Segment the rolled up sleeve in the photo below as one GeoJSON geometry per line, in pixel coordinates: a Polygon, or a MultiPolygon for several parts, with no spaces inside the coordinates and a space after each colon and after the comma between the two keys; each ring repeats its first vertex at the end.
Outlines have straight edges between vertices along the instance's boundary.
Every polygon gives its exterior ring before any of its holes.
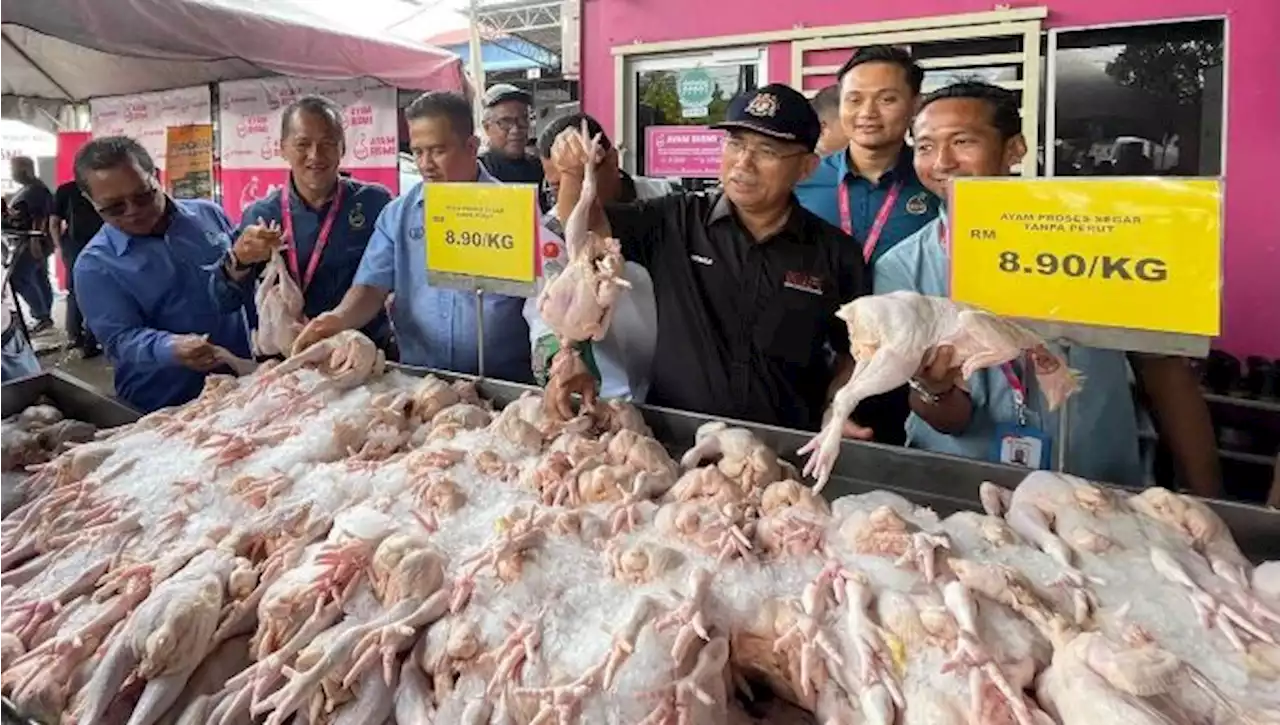
{"type": "Polygon", "coordinates": [[[377,219],[374,231],[363,254],[352,284],[373,287],[390,292],[394,290],[396,274],[396,240],[401,233],[402,204],[393,202],[382,210],[377,219]]]}
{"type": "Polygon", "coordinates": [[[110,359],[116,366],[143,366],[160,367],[174,364],[173,345],[174,334],[146,326],[142,314],[119,281],[89,258],[82,257],[75,266],[74,273],[76,295],[88,326],[96,338],[101,341],[110,359]]]}

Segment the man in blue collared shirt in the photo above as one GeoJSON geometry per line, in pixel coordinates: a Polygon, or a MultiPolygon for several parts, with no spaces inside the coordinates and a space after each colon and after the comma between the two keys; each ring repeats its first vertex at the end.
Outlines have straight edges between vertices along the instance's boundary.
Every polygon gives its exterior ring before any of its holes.
{"type": "Polygon", "coordinates": [[[88,325],[115,368],[115,393],[133,407],[145,412],[186,402],[199,395],[206,374],[219,366],[217,346],[243,358],[249,355],[248,333],[244,311],[222,312],[208,295],[210,269],[219,262],[229,246],[233,227],[220,208],[204,200],[176,201],[165,195],[156,178],[154,163],[139,143],[126,137],[107,137],[91,140],[75,155],[76,178],[105,222],[80,255],[74,268],[75,290],[88,325]]]}
{"type": "Polygon", "coordinates": [[[796,196],[804,207],[854,237],[863,248],[864,258],[870,266],[901,240],[915,232],[938,214],[938,199],[918,180],[912,165],[912,150],[904,141],[923,81],[923,71],[905,50],[887,46],[871,46],[858,49],[839,71],[840,121],[849,142],[847,149],[825,156],[816,171],[796,188],[796,196]]]}
{"type": "MultiPolygon", "coordinates": [[[[280,152],[291,168],[288,188],[276,191],[247,208],[233,247],[211,277],[211,291],[223,311],[233,311],[252,301],[254,284],[273,251],[283,241],[287,246],[283,253],[291,274],[304,293],[304,313],[309,319],[334,308],[350,288],[380,212],[392,199],[385,187],[339,176],[339,165],[346,150],[341,107],[328,98],[308,94],[292,102],[282,113],[280,152]]],[[[386,316],[380,313],[362,331],[383,346],[391,334],[386,316]]]]}
{"type": "MultiPolygon", "coordinates": [[[[1047,443],[1052,454],[1058,444],[1059,414],[1047,410],[1033,374],[1022,363],[980,370],[965,381],[968,391],[957,385],[953,348],[941,346],[927,354],[916,377],[930,397],[911,395],[912,414],[907,424],[908,445],[981,460],[1000,456],[996,438],[1011,426],[1047,443]],[[1021,405],[1014,393],[1015,385],[1023,391],[1021,405]]],[[[1017,99],[1013,92],[983,83],[958,83],[928,95],[914,123],[914,163],[921,178],[941,197],[953,176],[1002,176],[1026,154],[1017,99]]],[[[1084,378],[1083,389],[1069,400],[1066,471],[1091,479],[1137,487],[1145,483],[1138,450],[1137,410],[1130,390],[1127,360],[1124,352],[1079,346],[1055,347],[1084,378]]],[[[1134,369],[1157,421],[1193,493],[1215,496],[1220,486],[1213,432],[1206,405],[1185,359],[1134,354],[1134,369]]],[[[909,290],[933,296],[948,296],[948,253],[944,218],[937,219],[887,253],[875,267],[875,293],[909,290]]]]}
{"type": "MultiPolygon", "coordinates": [[[[430,193],[431,182],[464,182],[497,183],[477,161],[478,146],[470,104],[459,93],[429,92],[416,99],[405,111],[411,147],[424,182],[409,189],[388,205],[379,217],[352,287],[337,307],[314,318],[301,333],[295,346],[301,348],[344,330],[363,326],[379,312],[390,293],[394,295],[391,314],[402,363],[469,373],[477,372],[478,354],[476,297],[469,293],[433,287],[427,283],[424,237],[424,193],[430,193]]],[[[525,299],[487,293],[484,297],[485,372],[488,376],[520,382],[532,382],[529,330],[522,313],[525,299]]]]}

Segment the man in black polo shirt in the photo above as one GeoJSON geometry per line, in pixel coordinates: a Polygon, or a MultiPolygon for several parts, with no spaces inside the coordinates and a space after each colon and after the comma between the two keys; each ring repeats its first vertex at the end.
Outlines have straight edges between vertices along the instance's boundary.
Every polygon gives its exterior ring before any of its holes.
{"type": "Polygon", "coordinates": [[[530,94],[512,85],[503,83],[492,86],[484,93],[482,124],[487,143],[487,150],[479,157],[490,175],[505,183],[541,184],[543,177],[542,164],[529,153],[530,114],[533,98],[530,94]]]}
{"type": "MultiPolygon", "coordinates": [[[[813,152],[821,126],[807,99],[787,85],[771,84],[733,100],[720,127],[728,131],[721,167],[722,192],[681,194],[627,204],[606,205],[592,226],[621,240],[626,258],[646,266],[652,276],[658,312],[658,341],[647,403],[806,430],[818,429],[832,393],[852,370],[847,331],[834,314],[841,304],[870,291],[870,280],[857,247],[840,231],[798,205],[792,192],[797,182],[810,174],[819,161],[813,152]]],[[[558,138],[551,155],[561,173],[557,212],[565,219],[579,197],[586,154],[580,133],[568,130],[558,138]]],[[[863,418],[846,426],[846,436],[870,438],[873,430],[900,435],[903,422],[863,418]]]]}
{"type": "Polygon", "coordinates": [[[72,180],[62,183],[55,192],[53,213],[50,219],[50,234],[67,271],[66,328],[72,347],[79,349],[83,357],[89,358],[100,354],[101,350],[84,321],[75,296],[73,270],[79,254],[102,226],[103,220],[91,203],[81,192],[76,182],[72,180]]]}

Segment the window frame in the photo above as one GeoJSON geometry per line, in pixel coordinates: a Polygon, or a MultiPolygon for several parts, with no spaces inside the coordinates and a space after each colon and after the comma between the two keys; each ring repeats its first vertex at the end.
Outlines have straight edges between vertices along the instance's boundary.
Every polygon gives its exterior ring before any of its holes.
{"type": "Polygon", "coordinates": [[[649,55],[624,56],[618,59],[622,77],[616,87],[620,89],[623,112],[620,119],[619,166],[633,175],[643,175],[643,170],[635,168],[638,155],[635,151],[644,140],[638,138],[635,117],[638,99],[637,75],[643,72],[679,70],[694,67],[734,67],[755,64],[758,87],[768,84],[768,44],[746,44],[741,46],[714,49],[705,51],[678,51],[649,55]]]}
{"type": "Polygon", "coordinates": [[[1058,39],[1059,34],[1085,31],[1123,29],[1207,21],[1218,21],[1222,23],[1223,36],[1222,91],[1222,116],[1220,138],[1220,167],[1216,177],[1223,178],[1227,175],[1228,155],[1228,133],[1230,81],[1230,20],[1226,14],[1213,14],[1126,22],[1049,28],[1046,32],[1044,98],[1044,177],[1053,179],[1056,160],[1056,116],[1057,86],[1056,82],[1058,39]]]}

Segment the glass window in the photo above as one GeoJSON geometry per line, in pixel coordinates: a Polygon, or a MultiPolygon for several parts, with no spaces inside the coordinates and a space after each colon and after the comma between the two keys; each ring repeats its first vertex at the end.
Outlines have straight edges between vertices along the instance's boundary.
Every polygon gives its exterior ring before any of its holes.
{"type": "Polygon", "coordinates": [[[1223,71],[1224,22],[1219,19],[1057,33],[1054,78],[1056,92],[1053,175],[1148,175],[1217,176],[1222,169],[1223,71]]]}
{"type": "MultiPolygon", "coordinates": [[[[753,60],[738,64],[701,65],[691,60],[688,67],[654,70],[640,70],[635,75],[635,95],[636,101],[634,123],[636,143],[636,173],[644,174],[646,168],[646,129],[652,126],[707,126],[723,120],[729,103],[735,96],[757,88],[760,84],[758,61],[753,60]],[[678,84],[682,75],[696,69],[704,70],[712,81],[711,97],[706,106],[684,106],[678,92],[678,84]]],[[[685,178],[686,188],[701,188],[711,184],[714,180],[685,178]]]]}

